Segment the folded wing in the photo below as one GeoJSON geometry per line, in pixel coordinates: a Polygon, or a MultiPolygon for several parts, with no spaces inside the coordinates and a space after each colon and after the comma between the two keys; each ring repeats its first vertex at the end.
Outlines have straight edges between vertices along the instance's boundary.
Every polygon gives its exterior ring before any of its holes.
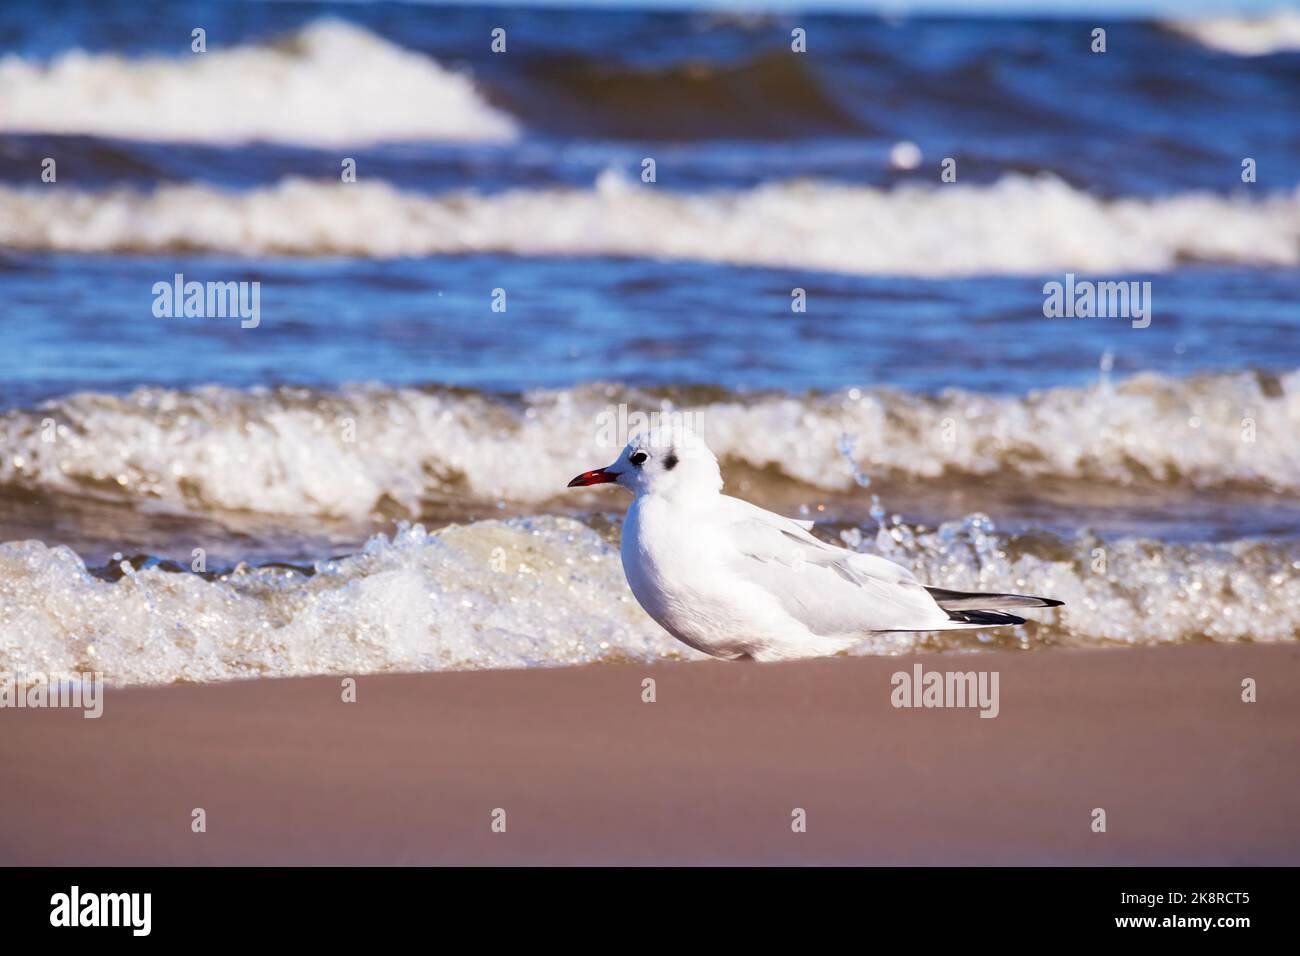
{"type": "Polygon", "coordinates": [[[769,591],[787,612],[814,633],[823,636],[856,635],[867,631],[944,629],[971,624],[954,621],[907,569],[880,557],[860,554],[822,542],[810,533],[804,523],[773,514],[739,499],[722,497],[733,552],[732,569],[743,578],[769,591]]]}

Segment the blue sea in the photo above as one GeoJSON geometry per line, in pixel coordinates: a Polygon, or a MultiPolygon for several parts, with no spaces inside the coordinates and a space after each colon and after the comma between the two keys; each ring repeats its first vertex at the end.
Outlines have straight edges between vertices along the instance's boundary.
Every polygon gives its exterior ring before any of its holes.
{"type": "Polygon", "coordinates": [[[817,523],[827,540],[889,556],[941,587],[1051,594],[1067,606],[1029,625],[975,636],[889,635],[864,643],[863,653],[1297,639],[1300,616],[1300,11],[1203,18],[737,12],[365,3],[9,2],[0,10],[0,639],[0,670],[99,671],[123,684],[294,674],[545,665],[690,656],[631,603],[616,554],[624,498],[611,489],[565,490],[567,478],[615,458],[601,423],[689,412],[722,462],[728,492],[817,523]],[[1047,305],[1051,284],[1111,288],[1111,315],[1056,315],[1047,305]],[[257,315],[183,305],[185,283],[256,290],[257,315]]]}

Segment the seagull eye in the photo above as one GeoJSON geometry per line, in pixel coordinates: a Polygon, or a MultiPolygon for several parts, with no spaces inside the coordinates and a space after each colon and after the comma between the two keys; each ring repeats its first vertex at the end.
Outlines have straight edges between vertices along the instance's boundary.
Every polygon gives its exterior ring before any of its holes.
{"type": "Polygon", "coordinates": [[[648,456],[644,451],[638,451],[630,456],[629,460],[631,464],[639,467],[647,460],[648,456]]]}

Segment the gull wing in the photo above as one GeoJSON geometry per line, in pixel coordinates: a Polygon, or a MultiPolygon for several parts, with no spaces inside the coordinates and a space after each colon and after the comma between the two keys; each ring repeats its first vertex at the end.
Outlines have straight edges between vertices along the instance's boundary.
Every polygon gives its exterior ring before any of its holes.
{"type": "Polygon", "coordinates": [[[814,633],[823,636],[853,635],[875,630],[926,630],[950,628],[955,623],[908,570],[884,558],[856,553],[821,541],[807,531],[811,523],[799,522],[768,512],[743,500],[722,496],[724,521],[732,545],[731,570],[771,593],[787,612],[814,633]]]}

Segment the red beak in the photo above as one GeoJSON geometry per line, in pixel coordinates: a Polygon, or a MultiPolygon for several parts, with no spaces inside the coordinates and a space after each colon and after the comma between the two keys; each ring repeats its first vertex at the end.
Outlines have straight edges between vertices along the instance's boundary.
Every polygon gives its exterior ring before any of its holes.
{"type": "Polygon", "coordinates": [[[567,484],[568,488],[616,482],[619,475],[603,469],[595,469],[581,474],[574,478],[567,484]]]}

